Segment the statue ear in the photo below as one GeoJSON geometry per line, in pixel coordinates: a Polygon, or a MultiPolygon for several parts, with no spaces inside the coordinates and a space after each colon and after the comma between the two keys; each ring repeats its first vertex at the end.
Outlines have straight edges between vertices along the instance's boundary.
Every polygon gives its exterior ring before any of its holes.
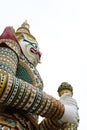
{"type": "Polygon", "coordinates": [[[7,26],[9,27],[6,27],[0,37],[0,46],[7,47],[8,47],[14,51],[17,55],[19,57],[21,52],[19,43],[18,42],[16,38],[15,31],[12,26],[7,26]]]}

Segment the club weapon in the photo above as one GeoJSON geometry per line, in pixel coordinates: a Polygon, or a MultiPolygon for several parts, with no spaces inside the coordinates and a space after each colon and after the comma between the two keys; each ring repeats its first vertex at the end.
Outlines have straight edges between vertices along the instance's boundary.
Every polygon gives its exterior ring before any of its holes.
{"type": "MultiPolygon", "coordinates": [[[[58,91],[57,91],[60,97],[64,94],[66,93],[70,93],[71,96],[73,96],[73,90],[72,86],[68,83],[66,82],[62,82],[58,89],[58,91]]],[[[62,126],[62,130],[77,130],[77,125],[76,124],[67,122],[68,123],[64,123],[62,126]]]]}

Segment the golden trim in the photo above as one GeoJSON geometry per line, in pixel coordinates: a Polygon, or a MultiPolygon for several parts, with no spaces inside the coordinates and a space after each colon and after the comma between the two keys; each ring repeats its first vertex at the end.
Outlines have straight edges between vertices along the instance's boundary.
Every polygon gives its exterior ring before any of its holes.
{"type": "Polygon", "coordinates": [[[6,86],[7,80],[7,75],[4,71],[0,71],[0,98],[3,94],[3,92],[6,86]]]}

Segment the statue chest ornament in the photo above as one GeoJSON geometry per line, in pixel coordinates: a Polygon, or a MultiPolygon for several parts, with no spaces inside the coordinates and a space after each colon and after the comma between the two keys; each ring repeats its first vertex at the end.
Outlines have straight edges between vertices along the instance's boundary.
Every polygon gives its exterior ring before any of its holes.
{"type": "Polygon", "coordinates": [[[18,67],[17,68],[16,75],[19,79],[20,78],[25,81],[30,83],[36,87],[42,89],[43,89],[43,82],[38,71],[37,70],[33,65],[34,64],[32,64],[21,54],[19,61],[18,67]]]}

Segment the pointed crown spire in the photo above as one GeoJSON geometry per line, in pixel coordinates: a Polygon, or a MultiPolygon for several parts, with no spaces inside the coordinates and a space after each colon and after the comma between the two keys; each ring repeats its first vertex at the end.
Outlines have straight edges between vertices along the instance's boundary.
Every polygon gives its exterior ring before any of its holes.
{"type": "Polygon", "coordinates": [[[16,36],[18,36],[22,34],[25,34],[29,37],[34,40],[36,40],[34,36],[32,35],[31,34],[29,29],[30,25],[26,22],[28,21],[26,20],[22,23],[21,27],[19,27],[16,31],[16,36]]]}

